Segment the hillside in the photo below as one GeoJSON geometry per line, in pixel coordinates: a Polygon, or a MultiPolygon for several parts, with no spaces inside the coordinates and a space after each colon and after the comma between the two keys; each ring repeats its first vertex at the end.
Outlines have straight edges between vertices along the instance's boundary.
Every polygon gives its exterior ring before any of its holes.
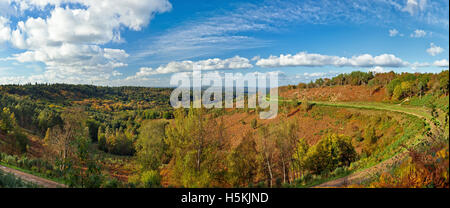
{"type": "Polygon", "coordinates": [[[174,110],[167,105],[171,89],[122,87],[115,88],[80,85],[14,85],[0,86],[1,127],[0,136],[1,163],[26,170],[34,174],[65,184],[70,187],[304,187],[310,187],[329,181],[337,186],[392,187],[448,187],[448,175],[442,167],[448,166],[448,70],[438,74],[418,74],[372,73],[356,72],[314,82],[283,87],[279,88],[279,114],[275,119],[261,120],[258,116],[259,109],[196,109],[174,110]],[[431,170],[424,157],[438,159],[431,170]],[[67,133],[77,137],[60,137],[67,133]],[[413,176],[421,182],[411,182],[413,176]]]}

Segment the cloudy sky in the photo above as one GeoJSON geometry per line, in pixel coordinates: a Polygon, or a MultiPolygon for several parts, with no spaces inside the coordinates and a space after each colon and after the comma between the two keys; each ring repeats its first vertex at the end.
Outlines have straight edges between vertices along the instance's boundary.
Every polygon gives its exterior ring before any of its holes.
{"type": "Polygon", "coordinates": [[[315,0],[279,1],[189,0],[0,0],[0,84],[13,83],[76,83],[106,85],[168,86],[171,75],[177,72],[189,72],[195,69],[218,73],[279,72],[282,84],[291,84],[353,71],[439,72],[449,67],[449,0],[315,0]]]}

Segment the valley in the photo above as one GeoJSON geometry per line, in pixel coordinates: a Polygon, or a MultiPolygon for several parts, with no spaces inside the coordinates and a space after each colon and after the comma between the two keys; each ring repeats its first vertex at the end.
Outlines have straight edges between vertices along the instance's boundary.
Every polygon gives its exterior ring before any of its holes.
{"type": "Polygon", "coordinates": [[[172,109],[169,104],[170,88],[102,87],[83,85],[0,85],[0,106],[2,110],[0,138],[0,163],[3,172],[12,172],[24,180],[45,187],[55,187],[60,183],[64,187],[108,188],[119,187],[275,187],[296,188],[319,187],[448,187],[448,137],[448,70],[439,74],[381,73],[375,74],[360,72],[341,75],[330,79],[279,87],[279,98],[271,100],[279,104],[278,115],[275,119],[260,119],[258,113],[261,109],[192,109],[172,109]],[[37,179],[27,174],[42,178],[43,184],[37,179]]]}

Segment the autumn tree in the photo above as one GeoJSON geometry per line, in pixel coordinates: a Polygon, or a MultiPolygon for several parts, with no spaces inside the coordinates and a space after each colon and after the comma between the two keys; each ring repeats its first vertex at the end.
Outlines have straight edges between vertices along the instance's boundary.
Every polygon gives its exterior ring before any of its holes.
{"type": "Polygon", "coordinates": [[[59,169],[63,171],[66,167],[66,163],[69,162],[69,158],[74,155],[76,146],[76,140],[87,137],[88,133],[85,123],[87,117],[83,110],[79,108],[67,108],[61,116],[63,120],[63,126],[58,125],[48,129],[46,135],[44,139],[45,145],[49,148],[51,152],[57,159],[59,163],[59,169]]]}
{"type": "Polygon", "coordinates": [[[248,185],[253,182],[253,180],[257,173],[258,163],[257,165],[258,159],[257,157],[258,153],[256,148],[256,144],[254,136],[251,132],[247,132],[243,138],[241,142],[236,148],[232,150],[228,156],[228,162],[227,166],[228,172],[228,179],[233,187],[242,187],[248,185]]]}

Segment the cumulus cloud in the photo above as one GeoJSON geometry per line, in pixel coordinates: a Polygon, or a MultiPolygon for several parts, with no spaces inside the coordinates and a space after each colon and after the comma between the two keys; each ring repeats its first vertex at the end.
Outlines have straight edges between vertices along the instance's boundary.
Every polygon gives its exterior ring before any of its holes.
{"type": "Polygon", "coordinates": [[[71,79],[92,80],[97,79],[91,75],[106,77],[117,75],[115,68],[128,65],[123,61],[129,56],[124,50],[119,49],[101,48],[106,43],[123,41],[120,34],[122,28],[138,31],[147,25],[156,13],[165,12],[171,10],[171,4],[166,0],[133,0],[129,1],[115,0],[100,0],[96,1],[84,0],[10,0],[10,7],[16,7],[22,14],[28,11],[48,12],[48,15],[41,17],[25,17],[19,16],[15,28],[10,26],[4,27],[8,22],[0,17],[0,41],[6,39],[10,41],[12,46],[26,51],[12,56],[8,59],[20,62],[43,62],[46,66],[46,72],[40,76],[50,82],[71,79]]]}
{"type": "Polygon", "coordinates": [[[158,68],[154,69],[150,67],[142,67],[139,72],[137,72],[135,76],[128,77],[127,79],[134,79],[147,76],[159,74],[164,74],[182,72],[191,72],[195,70],[200,70],[204,71],[209,70],[218,70],[235,69],[239,69],[252,68],[253,66],[248,59],[242,57],[236,56],[231,58],[226,59],[222,59],[216,58],[197,61],[190,61],[190,60],[178,62],[171,62],[165,65],[159,66],[158,68]]]}
{"type": "Polygon", "coordinates": [[[402,67],[407,65],[407,62],[405,62],[395,56],[391,54],[384,54],[377,56],[373,56],[369,54],[365,54],[348,58],[344,57],[332,56],[317,54],[312,54],[304,52],[301,52],[294,55],[288,54],[286,55],[282,54],[279,56],[271,56],[265,59],[261,59],[256,62],[256,66],[267,67],[302,66],[314,67],[317,66],[335,66],[342,67],[346,66],[361,67],[373,67],[377,66],[392,67],[402,67]]]}
{"type": "Polygon", "coordinates": [[[424,37],[428,34],[427,33],[426,31],[417,29],[417,30],[414,31],[410,36],[414,38],[419,38],[424,37]]]}
{"type": "Polygon", "coordinates": [[[440,67],[449,67],[449,61],[447,59],[444,59],[436,61],[432,64],[435,66],[440,67]]]}
{"type": "Polygon", "coordinates": [[[431,55],[431,56],[435,56],[443,52],[444,50],[444,49],[440,47],[435,45],[434,43],[430,43],[430,48],[429,48],[425,51],[431,55]]]}
{"type": "Polygon", "coordinates": [[[399,31],[395,29],[391,29],[390,31],[389,29],[389,35],[390,37],[394,37],[398,35],[399,31]]]}

